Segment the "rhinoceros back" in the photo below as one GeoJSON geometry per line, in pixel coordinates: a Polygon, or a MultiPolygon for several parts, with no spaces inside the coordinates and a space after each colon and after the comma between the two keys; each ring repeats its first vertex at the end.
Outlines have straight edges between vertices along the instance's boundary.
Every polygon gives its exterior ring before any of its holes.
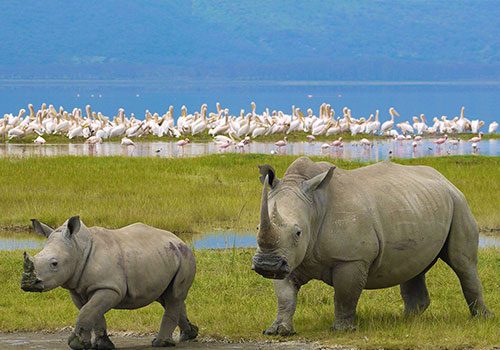
{"type": "Polygon", "coordinates": [[[195,261],[192,252],[184,242],[172,233],[142,224],[137,223],[115,230],[109,230],[98,227],[90,227],[93,237],[95,251],[89,262],[88,280],[90,284],[92,279],[109,279],[109,284],[119,289],[123,296],[123,302],[116,308],[137,308],[147,305],[158,298],[166,289],[174,277],[181,271],[187,283],[191,284],[194,278],[195,270],[195,261]]]}
{"type": "Polygon", "coordinates": [[[329,255],[335,259],[350,261],[363,258],[371,265],[366,288],[381,288],[399,284],[417,275],[435,261],[446,242],[454,216],[455,206],[466,207],[466,214],[471,216],[468,220],[475,221],[461,192],[436,170],[423,166],[405,166],[389,162],[383,162],[370,166],[348,171],[337,169],[330,184],[329,209],[321,235],[328,238],[322,240],[322,244],[328,247],[330,254],[322,250],[321,256],[329,255]]]}

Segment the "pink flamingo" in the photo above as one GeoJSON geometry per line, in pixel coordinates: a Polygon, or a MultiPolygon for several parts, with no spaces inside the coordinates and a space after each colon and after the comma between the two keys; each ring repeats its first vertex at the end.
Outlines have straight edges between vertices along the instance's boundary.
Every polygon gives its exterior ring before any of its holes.
{"type": "Polygon", "coordinates": [[[483,132],[479,132],[478,137],[474,137],[467,141],[470,142],[476,143],[481,141],[481,138],[483,134],[483,132]]]}
{"type": "Polygon", "coordinates": [[[219,149],[226,149],[233,144],[233,141],[231,140],[227,140],[227,141],[218,145],[219,149]]]}
{"type": "Polygon", "coordinates": [[[334,141],[331,143],[333,147],[338,147],[336,148],[343,147],[342,137],[339,137],[339,139],[334,141]]]}
{"type": "Polygon", "coordinates": [[[288,140],[286,136],[282,139],[284,140],[280,140],[276,142],[275,143],[275,144],[278,148],[278,150],[287,145],[287,142],[288,140]]]}
{"type": "Polygon", "coordinates": [[[365,138],[364,138],[360,140],[360,142],[363,146],[367,146],[369,147],[373,146],[372,142],[365,138]]]}
{"type": "Polygon", "coordinates": [[[178,141],[176,144],[177,146],[182,147],[188,144],[190,141],[187,137],[186,139],[178,141]]]}
{"type": "Polygon", "coordinates": [[[419,142],[417,141],[422,141],[422,136],[418,136],[420,135],[414,137],[414,141],[419,142]]]}
{"type": "Polygon", "coordinates": [[[306,137],[309,143],[312,143],[316,140],[314,136],[312,135],[307,135],[306,137]]]}
{"type": "Polygon", "coordinates": [[[435,144],[439,146],[440,145],[445,143],[448,138],[448,134],[447,136],[445,133],[444,138],[440,138],[438,139],[433,141],[435,144]]]}

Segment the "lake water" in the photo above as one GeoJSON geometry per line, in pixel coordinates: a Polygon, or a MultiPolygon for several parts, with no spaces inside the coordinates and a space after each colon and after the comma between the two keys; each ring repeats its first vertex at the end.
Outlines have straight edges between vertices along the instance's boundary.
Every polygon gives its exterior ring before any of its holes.
{"type": "Polygon", "coordinates": [[[445,115],[450,118],[459,115],[461,106],[466,106],[465,115],[468,119],[483,119],[487,125],[494,120],[500,121],[500,83],[455,82],[451,83],[421,82],[331,82],[327,81],[313,82],[261,81],[239,82],[195,81],[183,83],[130,81],[126,82],[98,81],[63,81],[55,82],[33,81],[15,82],[0,81],[0,113],[17,113],[20,108],[27,108],[28,102],[38,106],[43,102],[68,109],[75,107],[83,108],[89,103],[95,111],[101,111],[104,115],[113,116],[120,107],[125,109],[128,116],[132,111],[137,118],[143,118],[145,109],[162,114],[168,110],[169,105],[174,105],[174,116],[180,115],[180,109],[183,104],[192,112],[199,109],[203,103],[208,103],[208,112],[215,111],[215,103],[219,101],[224,108],[229,108],[231,114],[239,115],[240,109],[250,110],[250,101],[256,101],[258,114],[267,108],[291,112],[291,106],[296,105],[304,111],[311,107],[316,114],[321,103],[330,103],[338,113],[345,105],[350,108],[354,117],[368,116],[377,109],[381,110],[380,121],[389,119],[388,108],[394,106],[401,115],[401,121],[410,120],[413,115],[425,114],[430,121],[435,116],[445,115]]]}
{"type": "MultiPolygon", "coordinates": [[[[189,240],[185,240],[186,242],[190,242],[195,249],[213,249],[236,248],[243,248],[256,247],[257,245],[255,234],[249,233],[242,233],[220,232],[221,231],[195,235],[189,240]]],[[[24,239],[4,238],[0,237],[0,250],[15,250],[36,249],[40,249],[43,247],[45,240],[39,239],[24,239]]],[[[479,247],[484,248],[493,247],[500,248],[500,237],[494,236],[486,236],[480,235],[479,240],[479,247]]]]}
{"type": "Polygon", "coordinates": [[[387,159],[391,157],[404,158],[416,158],[434,156],[461,155],[485,155],[500,156],[500,139],[481,140],[476,149],[472,149],[472,143],[463,141],[459,142],[457,146],[446,145],[436,146],[430,139],[420,142],[417,147],[413,149],[411,141],[396,141],[389,139],[373,141],[373,147],[365,147],[356,142],[345,142],[344,147],[339,149],[331,147],[327,149],[322,148],[323,142],[295,142],[279,149],[272,143],[253,141],[242,149],[231,147],[223,150],[217,147],[214,142],[202,143],[191,143],[183,147],[179,147],[173,142],[137,142],[135,146],[123,146],[118,143],[106,142],[102,144],[91,145],[85,144],[54,144],[50,145],[18,144],[0,144],[0,157],[11,156],[25,157],[32,156],[52,156],[63,155],[86,156],[118,156],[141,157],[189,157],[228,152],[302,155],[311,156],[318,155],[351,160],[378,161],[387,159]]]}

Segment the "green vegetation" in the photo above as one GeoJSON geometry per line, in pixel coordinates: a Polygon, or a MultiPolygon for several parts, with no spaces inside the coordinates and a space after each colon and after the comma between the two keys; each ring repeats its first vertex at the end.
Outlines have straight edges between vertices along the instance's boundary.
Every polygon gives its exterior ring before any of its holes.
{"type": "MultiPolygon", "coordinates": [[[[3,209],[0,225],[28,225],[30,217],[37,217],[52,225],[59,226],[67,217],[79,213],[87,224],[117,227],[138,221],[179,232],[189,232],[207,228],[254,228],[257,218],[260,188],[256,164],[271,163],[281,176],[294,157],[276,157],[261,155],[237,155],[227,154],[188,159],[124,158],[116,157],[106,158],[64,157],[19,159],[13,158],[0,160],[0,189],[4,195],[0,199],[3,209]]],[[[491,187],[496,185],[494,179],[500,179],[499,159],[483,157],[453,157],[449,158],[427,158],[414,161],[406,159],[403,163],[431,165],[442,172],[465,193],[482,227],[500,227],[495,214],[498,192],[491,187]]],[[[358,162],[336,161],[341,168],[355,168],[365,164],[358,162]]]]}
{"type": "MultiPolygon", "coordinates": [[[[368,348],[380,347],[387,348],[481,348],[499,345],[498,331],[500,324],[500,317],[485,320],[471,318],[455,274],[441,261],[427,273],[427,282],[432,302],[428,310],[419,317],[403,317],[403,306],[398,287],[381,290],[364,290],[359,304],[356,322],[357,331],[332,333],[328,330],[333,322],[333,289],[318,281],[311,282],[300,290],[294,325],[298,334],[291,339],[320,341],[321,343],[368,348]]],[[[242,340],[261,340],[268,339],[260,333],[273,321],[276,310],[275,299],[271,280],[264,279],[249,269],[254,249],[228,249],[224,250],[195,250],[198,268],[197,275],[187,300],[188,313],[191,321],[200,326],[200,336],[221,339],[242,340]]],[[[68,292],[61,288],[45,293],[24,293],[18,285],[22,270],[22,251],[1,251],[0,256],[0,287],[2,294],[0,301],[0,331],[11,331],[51,329],[73,326],[76,320],[77,310],[72,304],[68,292]]],[[[107,315],[108,328],[115,331],[157,332],[162,314],[161,305],[156,304],[135,311],[121,310],[112,310],[107,315]]],[[[498,279],[500,272],[500,250],[480,250],[479,261],[479,274],[483,284],[485,302],[494,313],[500,314],[500,297],[498,279]]]]}
{"type": "MultiPolygon", "coordinates": [[[[30,218],[37,218],[51,226],[58,226],[71,216],[79,214],[86,224],[115,228],[139,221],[178,233],[204,232],[215,229],[253,231],[257,225],[261,186],[259,181],[257,165],[268,163],[275,167],[279,178],[296,157],[255,154],[222,154],[186,159],[104,157],[100,158],[87,157],[0,158],[0,228],[6,233],[29,232],[30,218]]],[[[482,230],[500,230],[500,217],[497,212],[500,201],[500,157],[457,156],[452,157],[409,159],[396,161],[403,164],[419,164],[432,166],[441,172],[464,193],[482,230]]],[[[367,163],[315,157],[312,159],[332,161],[343,169],[351,169],[366,165],[367,163]]]]}

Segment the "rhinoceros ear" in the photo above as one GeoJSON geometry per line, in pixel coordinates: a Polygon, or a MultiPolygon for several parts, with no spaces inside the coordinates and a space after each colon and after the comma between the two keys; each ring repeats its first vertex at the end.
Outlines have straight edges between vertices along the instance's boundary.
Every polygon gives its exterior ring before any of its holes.
{"type": "Polygon", "coordinates": [[[40,222],[36,219],[31,219],[33,230],[34,228],[35,233],[44,237],[48,238],[50,235],[54,230],[54,229],[47,225],[40,222]]]}
{"type": "Polygon", "coordinates": [[[329,183],[333,175],[335,167],[331,167],[329,170],[303,182],[302,185],[302,190],[307,193],[307,192],[311,192],[318,189],[326,188],[326,187],[329,183]]]}
{"type": "Polygon", "coordinates": [[[64,233],[65,237],[70,238],[71,238],[71,236],[75,234],[80,230],[81,224],[79,217],[80,216],[74,216],[70,218],[67,223],[67,227],[64,233]]]}
{"type": "Polygon", "coordinates": [[[275,171],[272,166],[271,166],[267,164],[263,165],[258,165],[259,169],[259,173],[262,175],[259,178],[259,179],[263,185],[266,177],[267,175],[268,177],[269,184],[272,189],[274,189],[279,183],[279,179],[275,176],[275,171]]]}

